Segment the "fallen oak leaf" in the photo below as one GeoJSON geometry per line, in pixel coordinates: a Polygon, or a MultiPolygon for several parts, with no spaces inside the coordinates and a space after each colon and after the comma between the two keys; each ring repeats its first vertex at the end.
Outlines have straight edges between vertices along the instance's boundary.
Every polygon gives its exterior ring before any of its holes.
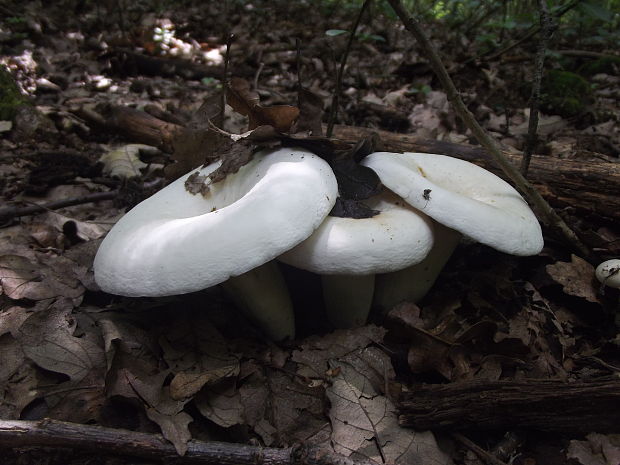
{"type": "Polygon", "coordinates": [[[546,266],[546,271],[553,280],[562,286],[564,292],[569,295],[583,298],[588,301],[594,303],[600,303],[597,294],[597,287],[594,283],[594,267],[583,259],[571,254],[571,262],[558,262],[546,266]]]}
{"type": "Polygon", "coordinates": [[[307,89],[301,86],[298,90],[298,99],[299,115],[292,129],[291,133],[302,133],[306,132],[312,136],[322,136],[323,101],[321,97],[307,89]]]}
{"type": "Polygon", "coordinates": [[[260,126],[266,125],[274,127],[277,131],[284,132],[290,131],[292,125],[299,115],[299,108],[288,105],[278,105],[267,107],[261,106],[259,97],[257,92],[251,90],[250,85],[245,79],[233,77],[227,88],[227,102],[235,111],[249,118],[249,129],[254,129],[260,126]]]}

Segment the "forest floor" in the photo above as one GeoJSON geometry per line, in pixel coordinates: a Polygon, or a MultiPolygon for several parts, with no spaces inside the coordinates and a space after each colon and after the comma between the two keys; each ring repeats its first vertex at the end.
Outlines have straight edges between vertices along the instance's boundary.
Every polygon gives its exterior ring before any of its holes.
{"type": "MultiPolygon", "coordinates": [[[[233,34],[228,74],[245,78],[260,97],[261,106],[296,105],[298,79],[328,107],[334,94],[337,60],[345,46],[356,9],[307,6],[302,2],[265,2],[242,6],[204,5],[154,11],[138,5],[122,10],[63,0],[42,7],[37,1],[2,8],[7,17],[0,25],[0,61],[29,100],[16,114],[0,116],[0,328],[0,442],[4,464],[99,464],[160,463],[159,459],[95,452],[59,437],[56,448],[16,442],[4,420],[55,420],[163,435],[179,454],[191,454],[191,440],[281,448],[301,444],[319,446],[361,463],[474,464],[482,463],[620,465],[618,394],[587,398],[591,386],[611,386],[618,393],[620,366],[619,291],[602,286],[594,276],[594,264],[576,254],[546,227],[544,251],[533,257],[514,257],[468,241],[459,246],[428,295],[417,304],[404,302],[360,328],[332,331],[325,320],[318,277],[283,266],[296,305],[298,338],[278,345],[264,339],[218,288],[167,298],[125,298],[101,292],[93,278],[92,263],[100,241],[125,211],[163,186],[164,168],[181,159],[182,150],[163,143],[137,150],[131,144],[144,142],[115,123],[110,109],[132,108],[177,127],[190,127],[204,101],[220,92],[228,34],[233,34]],[[425,410],[410,403],[426,389],[440,401],[425,410]],[[449,403],[457,391],[432,391],[433,388],[465,388],[465,406],[449,403]],[[520,396],[489,401],[496,389],[503,391],[517,385],[520,396]],[[455,418],[433,422],[433,409],[455,410],[455,418]],[[32,204],[47,204],[45,211],[27,213],[32,204]],[[554,387],[553,395],[538,392],[545,382],[554,387]],[[425,417],[424,430],[414,428],[417,415],[425,417]],[[52,203],[67,200],[74,205],[56,209],[52,203]]],[[[594,203],[591,208],[570,204],[579,192],[598,189],[587,168],[594,163],[616,182],[620,157],[620,64],[599,59],[619,52],[584,42],[553,43],[546,69],[577,72],[587,85],[576,100],[558,102],[545,86],[536,154],[561,166],[570,162],[583,168],[569,195],[541,182],[543,193],[599,260],[620,257],[619,214],[594,203]],[[601,69],[585,73],[596,62],[601,69]]],[[[396,19],[374,6],[362,23],[343,78],[337,123],[466,146],[477,143],[457,117],[414,40],[396,19]]],[[[470,111],[509,153],[519,155],[526,141],[535,38],[489,60],[466,35],[440,24],[427,28],[470,111]]],[[[247,119],[227,109],[224,128],[233,134],[247,131],[247,119]]],[[[596,196],[604,202],[607,185],[596,196]]]]}

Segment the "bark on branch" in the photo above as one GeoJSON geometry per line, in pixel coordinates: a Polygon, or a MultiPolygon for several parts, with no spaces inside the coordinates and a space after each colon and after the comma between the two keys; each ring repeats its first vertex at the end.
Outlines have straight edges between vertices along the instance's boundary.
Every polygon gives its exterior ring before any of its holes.
{"type": "Polygon", "coordinates": [[[355,461],[330,451],[310,445],[296,446],[281,449],[220,442],[189,441],[187,453],[182,457],[178,456],[173,445],[158,435],[50,420],[32,421],[12,421],[0,420],[0,446],[5,448],[24,447],[67,447],[84,450],[91,450],[99,454],[103,451],[113,454],[118,454],[159,460],[165,463],[238,465],[369,465],[374,462],[364,461],[355,461]]]}
{"type": "Polygon", "coordinates": [[[479,380],[439,385],[428,385],[415,388],[402,399],[400,405],[400,424],[422,430],[464,430],[468,429],[485,430],[497,430],[526,428],[554,432],[577,433],[597,432],[604,433],[620,432],[620,424],[618,420],[618,406],[620,402],[620,380],[608,379],[599,381],[567,383],[553,380],[498,381],[479,380]]]}

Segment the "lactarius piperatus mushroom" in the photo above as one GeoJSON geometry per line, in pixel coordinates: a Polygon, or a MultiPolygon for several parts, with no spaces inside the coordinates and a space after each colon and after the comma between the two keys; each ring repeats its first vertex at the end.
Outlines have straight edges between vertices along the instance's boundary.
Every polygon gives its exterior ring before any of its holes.
{"type": "Polygon", "coordinates": [[[612,259],[606,261],[599,264],[595,271],[595,275],[600,282],[606,286],[615,288],[620,289],[620,259],[612,259]]]}
{"type": "Polygon", "coordinates": [[[220,166],[218,162],[185,175],[135,207],[119,220],[102,243],[95,258],[94,269],[96,282],[106,292],[126,296],[162,296],[189,293],[225,282],[234,299],[270,338],[277,340],[294,337],[294,318],[290,297],[277,268],[271,260],[306,239],[321,223],[333,206],[337,196],[337,182],[328,164],[316,155],[301,149],[282,148],[278,150],[258,152],[250,162],[223,180],[212,185],[205,196],[188,192],[184,183],[193,174],[208,175],[220,166]]]}
{"type": "Polygon", "coordinates": [[[391,192],[385,192],[364,201],[367,206],[380,213],[369,218],[347,218],[328,216],[319,227],[309,238],[278,258],[283,262],[321,275],[323,291],[328,318],[334,326],[344,328],[365,324],[372,303],[375,275],[401,269],[421,261],[427,256],[433,244],[433,234],[430,220],[424,215],[413,209],[391,192]]]}
{"type": "Polygon", "coordinates": [[[492,173],[471,163],[444,155],[416,153],[398,153],[376,152],[363,159],[362,164],[374,170],[384,185],[397,194],[406,202],[445,227],[441,233],[443,239],[435,238],[435,248],[424,263],[399,272],[394,276],[383,277],[377,287],[374,303],[379,307],[386,309],[403,300],[419,300],[432,285],[441,269],[458,243],[458,238],[460,234],[505,253],[522,256],[538,254],[543,246],[542,232],[536,217],[519,193],[506,182],[492,173]],[[410,286],[393,284],[410,279],[410,286]],[[438,250],[439,246],[448,248],[438,250]]]}

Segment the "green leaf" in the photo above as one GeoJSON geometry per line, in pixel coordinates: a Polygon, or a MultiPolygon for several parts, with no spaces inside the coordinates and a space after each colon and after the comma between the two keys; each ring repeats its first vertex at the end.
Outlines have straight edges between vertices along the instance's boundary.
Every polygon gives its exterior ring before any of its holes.
{"type": "Polygon", "coordinates": [[[601,20],[607,22],[611,22],[613,18],[612,12],[605,8],[600,5],[594,3],[586,2],[582,2],[576,7],[580,10],[585,14],[590,16],[601,20]]]}
{"type": "Polygon", "coordinates": [[[349,32],[347,30],[337,29],[330,29],[324,32],[328,36],[333,37],[338,36],[349,32]]]}

